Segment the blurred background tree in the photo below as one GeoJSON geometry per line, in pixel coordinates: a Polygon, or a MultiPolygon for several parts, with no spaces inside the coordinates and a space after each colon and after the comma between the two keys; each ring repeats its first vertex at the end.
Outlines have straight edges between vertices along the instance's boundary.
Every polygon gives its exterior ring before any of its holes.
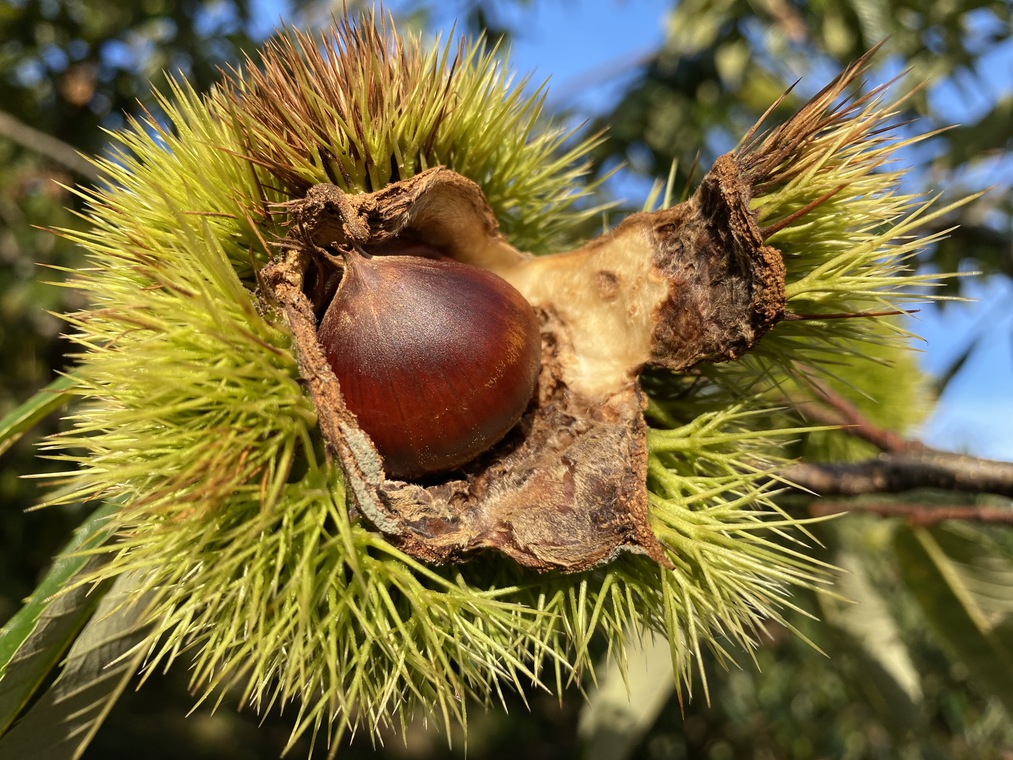
{"type": "MultiPolygon", "coordinates": [[[[738,672],[712,674],[709,702],[700,694],[680,708],[665,686],[669,665],[649,648],[631,662],[632,709],[613,699],[614,672],[585,707],[577,696],[562,706],[535,696],[530,707],[476,717],[468,739],[470,757],[563,756],[669,758],[962,758],[1013,757],[1013,539],[1008,528],[964,526],[909,530],[899,521],[854,514],[819,530],[825,557],[850,571],[839,591],[860,604],[852,606],[814,597],[797,600],[819,623],[799,616],[797,625],[829,658],[787,631],[773,630],[756,668],[747,660],[738,672]]],[[[963,122],[910,150],[912,187],[956,198],[991,184],[994,190],[934,225],[960,228],[926,253],[925,264],[941,271],[980,271],[989,277],[1013,277],[1013,130],[1013,74],[1008,65],[1013,10],[1008,2],[855,0],[816,3],[685,0],[672,3],[662,46],[610,71],[588,71],[587,86],[618,83],[618,95],[592,113],[555,91],[551,102],[592,130],[610,130],[595,157],[595,173],[623,167],[612,186],[644,187],[676,166],[676,186],[693,185],[693,164],[708,167],[805,71],[806,77],[774,113],[783,118],[843,66],[886,38],[880,61],[884,79],[910,66],[913,80],[932,82],[909,100],[907,118],[920,117],[919,131],[963,122]]],[[[76,226],[77,199],[64,186],[96,180],[84,155],[103,152],[107,131],[154,105],[149,92],[179,70],[198,88],[208,86],[269,33],[278,17],[302,26],[320,25],[341,8],[307,1],[263,5],[244,0],[153,0],[127,5],[99,0],[7,0],[0,10],[0,416],[37,391],[70,363],[55,314],[75,309],[75,292],[49,285],[79,262],[68,242],[39,228],[76,226]]],[[[284,718],[271,717],[261,729],[252,715],[225,710],[183,718],[190,706],[184,674],[172,673],[123,698],[85,757],[134,757],[141,745],[149,758],[276,758],[289,732],[284,718]]],[[[0,622],[14,613],[78,518],[56,509],[24,514],[40,490],[18,476],[50,467],[35,457],[32,440],[23,440],[0,459],[0,622]]],[[[449,16],[495,40],[524,39],[526,15],[559,0],[462,0],[457,3],[393,2],[392,11],[421,30],[447,29],[449,16]]],[[[420,725],[409,729],[409,747],[393,736],[379,754],[395,757],[465,756],[463,741],[450,751],[420,725]]],[[[1009,500],[916,491],[913,501],[1008,508],[1009,500]]],[[[873,422],[895,428],[911,424],[918,415],[876,411],[859,396],[851,398],[873,422]]],[[[870,454],[841,439],[807,443],[834,461],[870,454]]],[[[959,370],[976,346],[973,335],[938,380],[938,391],[959,370]]],[[[623,14],[635,1],[601,3],[601,14],[623,14]]],[[[374,755],[368,741],[359,741],[342,756],[374,755]]]]}

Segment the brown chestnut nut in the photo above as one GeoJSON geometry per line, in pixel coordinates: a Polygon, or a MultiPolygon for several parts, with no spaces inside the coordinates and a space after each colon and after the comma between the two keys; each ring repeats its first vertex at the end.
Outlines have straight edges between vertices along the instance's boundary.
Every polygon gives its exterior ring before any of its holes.
{"type": "Polygon", "coordinates": [[[533,395],[540,368],[540,329],[534,310],[517,290],[494,273],[450,259],[397,255],[370,256],[360,251],[345,254],[343,277],[318,329],[318,339],[338,380],[345,402],[378,449],[389,477],[408,479],[449,470],[467,463],[497,443],[518,421],[533,395]]]}

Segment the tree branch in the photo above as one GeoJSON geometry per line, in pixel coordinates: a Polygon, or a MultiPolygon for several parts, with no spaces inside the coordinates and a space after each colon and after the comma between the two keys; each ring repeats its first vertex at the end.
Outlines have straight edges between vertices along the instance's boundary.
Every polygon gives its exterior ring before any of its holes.
{"type": "Polygon", "coordinates": [[[40,154],[60,164],[69,170],[93,182],[101,178],[97,168],[70,145],[21,121],[8,112],[0,110],[0,137],[5,137],[27,149],[40,154]]]}
{"type": "Polygon", "coordinates": [[[886,517],[903,517],[911,524],[918,526],[926,526],[953,520],[961,520],[1006,525],[1013,525],[1013,508],[971,505],[935,505],[920,503],[886,502],[863,502],[822,500],[815,501],[808,509],[815,516],[826,516],[845,513],[863,512],[886,517]]]}
{"type": "Polygon", "coordinates": [[[843,431],[855,437],[871,443],[883,452],[925,451],[927,447],[919,441],[905,438],[896,432],[877,426],[862,414],[855,405],[811,376],[809,378],[820,395],[819,400],[793,401],[800,414],[808,420],[823,425],[833,425],[841,427],[843,431]]]}
{"type": "Polygon", "coordinates": [[[938,450],[880,427],[864,416],[855,406],[810,375],[809,379],[819,395],[818,399],[792,403],[807,420],[821,424],[840,426],[842,431],[873,444],[883,452],[876,458],[856,463],[819,463],[803,462],[790,465],[778,473],[787,481],[800,489],[822,496],[853,496],[877,493],[897,493],[920,488],[931,488],[961,492],[994,494],[1013,498],[1013,463],[987,459],[938,450]]]}
{"type": "Polygon", "coordinates": [[[822,496],[851,496],[876,493],[896,493],[921,488],[931,488],[970,493],[990,493],[1013,498],[1013,463],[925,449],[901,454],[885,453],[874,459],[856,463],[802,463],[794,464],[781,471],[780,475],[795,486],[822,496]]]}

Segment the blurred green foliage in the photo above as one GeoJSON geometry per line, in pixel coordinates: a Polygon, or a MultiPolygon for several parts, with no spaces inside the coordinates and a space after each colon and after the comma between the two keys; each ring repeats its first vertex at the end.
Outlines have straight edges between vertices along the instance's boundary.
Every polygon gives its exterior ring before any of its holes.
{"type": "MultiPolygon", "coordinates": [[[[245,51],[253,51],[261,22],[253,18],[248,0],[206,2],[165,0],[124,3],[107,0],[6,0],[0,3],[0,364],[0,417],[29,397],[69,365],[68,344],[59,337],[64,325],[55,314],[74,311],[83,305],[72,290],[52,286],[80,261],[76,247],[46,229],[78,226],[79,200],[66,187],[94,180],[88,162],[75,156],[100,153],[106,144],[106,130],[118,128],[129,115],[156,108],[150,91],[174,71],[183,72],[197,87],[206,87],[219,78],[219,69],[236,63],[245,51]]],[[[24,474],[56,469],[58,464],[38,459],[33,447],[39,436],[55,431],[55,419],[5,453],[0,467],[0,620],[10,616],[29,592],[78,517],[58,510],[24,513],[40,496],[38,483],[21,479],[24,474]]]]}
{"type": "Polygon", "coordinates": [[[813,72],[836,71],[878,43],[884,43],[878,58],[882,81],[908,68],[913,81],[930,83],[909,100],[907,117],[918,121],[913,128],[920,132],[960,124],[916,149],[912,182],[926,191],[942,186],[951,199],[994,184],[996,188],[984,197],[937,224],[940,229],[959,223],[959,229],[930,253],[940,271],[976,270],[1013,276],[1013,181],[1013,133],[1010,129],[1013,92],[1010,88],[1009,51],[1013,7],[1007,2],[850,0],[814,3],[681,0],[668,17],[666,40],[612,109],[597,120],[594,126],[609,128],[609,139],[598,152],[599,165],[604,170],[625,159],[634,172],[650,177],[665,176],[674,160],[681,171],[676,187],[681,187],[695,161],[706,168],[717,155],[730,149],[764,110],[801,77],[797,90],[774,111],[774,119],[784,118],[812,93],[808,88],[825,79],[813,72]],[[958,114],[946,103],[957,103],[958,114]]]}

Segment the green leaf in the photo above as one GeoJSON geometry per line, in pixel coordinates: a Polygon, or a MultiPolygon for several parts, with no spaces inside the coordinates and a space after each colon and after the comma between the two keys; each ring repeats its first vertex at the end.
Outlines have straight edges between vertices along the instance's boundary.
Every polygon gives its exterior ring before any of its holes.
{"type": "Polygon", "coordinates": [[[990,330],[983,330],[967,343],[961,352],[955,359],[951,360],[945,370],[938,373],[938,378],[935,383],[937,396],[941,396],[949,386],[954,377],[961,371],[969,359],[976,351],[979,345],[990,330]]]}
{"type": "Polygon", "coordinates": [[[68,376],[62,376],[52,382],[18,407],[11,411],[0,420],[0,456],[37,424],[66,401],[69,394],[69,390],[74,384],[74,379],[68,376]]]}
{"type": "Polygon", "coordinates": [[[146,651],[142,645],[150,629],[144,614],[148,608],[144,597],[136,598],[137,575],[125,574],[118,577],[99,603],[94,615],[74,642],[62,672],[55,682],[0,741],[0,757],[40,760],[75,760],[81,756],[126,685],[141,665],[146,651]]]}
{"type": "Polygon", "coordinates": [[[117,507],[108,504],[95,511],[77,530],[72,540],[66,545],[48,573],[21,610],[12,617],[0,631],[0,735],[7,729],[35,694],[90,616],[102,595],[100,590],[79,587],[62,594],[58,593],[81,573],[95,569],[105,561],[104,557],[76,554],[79,550],[95,547],[105,539],[104,528],[108,516],[117,507]]]}
{"type": "Polygon", "coordinates": [[[631,756],[647,732],[654,724],[676,687],[676,681],[672,674],[671,650],[667,641],[659,637],[633,640],[627,644],[625,658],[620,655],[609,662],[596,689],[589,696],[580,716],[578,732],[584,751],[584,760],[622,760],[631,756]]]}
{"type": "Polygon", "coordinates": [[[1013,148],[1013,139],[1010,134],[1009,125],[1013,117],[1013,95],[1006,94],[997,98],[992,105],[992,109],[975,123],[962,125],[954,128],[947,136],[949,150],[943,159],[950,167],[979,159],[984,156],[1013,148]]]}
{"type": "Polygon", "coordinates": [[[942,642],[955,658],[966,667],[977,684],[1001,702],[1009,712],[1013,714],[1013,562],[1007,552],[982,531],[964,525],[946,525],[941,527],[904,529],[897,534],[895,545],[903,580],[942,642]]]}
{"type": "Polygon", "coordinates": [[[863,564],[863,557],[849,550],[836,554],[834,563],[844,571],[834,588],[840,597],[817,595],[824,619],[833,629],[835,645],[848,651],[857,662],[850,675],[883,722],[900,735],[922,726],[920,708],[923,696],[919,675],[886,600],[870,577],[863,564]]]}

